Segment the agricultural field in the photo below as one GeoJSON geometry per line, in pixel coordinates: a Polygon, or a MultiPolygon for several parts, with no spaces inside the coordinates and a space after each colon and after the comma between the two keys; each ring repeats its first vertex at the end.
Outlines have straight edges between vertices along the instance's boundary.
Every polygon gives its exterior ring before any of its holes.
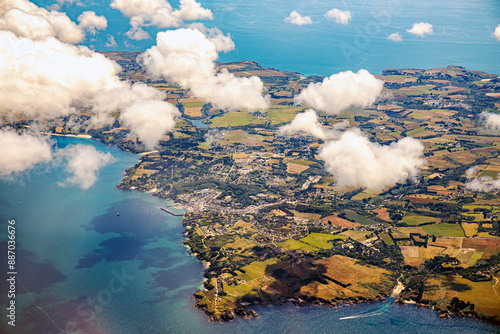
{"type": "Polygon", "coordinates": [[[377,218],[381,219],[385,221],[390,222],[391,220],[389,216],[389,213],[387,212],[387,208],[379,208],[381,209],[376,209],[372,211],[376,213],[377,213],[377,218]]]}
{"type": "Polygon", "coordinates": [[[382,222],[378,222],[368,217],[363,216],[351,210],[347,210],[343,212],[347,220],[353,221],[362,225],[380,224],[382,222]]]}
{"type": "Polygon", "coordinates": [[[340,239],[345,239],[348,237],[341,235],[336,235],[321,233],[311,233],[311,234],[299,240],[310,245],[323,249],[330,249],[332,248],[332,244],[327,241],[331,240],[340,239]]]}
{"type": "Polygon", "coordinates": [[[366,240],[368,235],[372,234],[371,233],[366,231],[360,231],[350,230],[340,233],[339,235],[349,238],[358,242],[361,242],[366,240]]]}
{"type": "Polygon", "coordinates": [[[257,245],[245,239],[240,237],[236,237],[236,239],[234,242],[228,243],[222,248],[233,249],[245,249],[252,248],[257,245]]]}
{"type": "Polygon", "coordinates": [[[303,242],[297,240],[291,239],[288,240],[277,244],[277,246],[283,248],[283,249],[296,250],[300,250],[308,252],[317,250],[319,249],[303,242]]]}
{"type": "Polygon", "coordinates": [[[328,224],[329,223],[338,227],[341,228],[345,227],[350,228],[355,228],[361,225],[339,217],[337,212],[336,214],[322,218],[321,222],[324,224],[328,224]]]}
{"type": "Polygon", "coordinates": [[[409,216],[404,216],[403,218],[403,222],[409,225],[413,226],[417,226],[428,223],[440,223],[442,219],[432,217],[418,216],[411,215],[409,216]]]}
{"type": "Polygon", "coordinates": [[[430,235],[450,237],[465,237],[464,232],[459,224],[454,224],[444,223],[442,224],[436,224],[423,226],[422,228],[426,233],[430,235]]]}
{"type": "Polygon", "coordinates": [[[475,311],[483,315],[493,316],[500,320],[500,287],[497,283],[500,276],[498,273],[493,281],[475,282],[462,278],[457,275],[435,275],[430,277],[424,281],[424,286],[422,299],[427,300],[434,300],[440,303],[450,303],[452,298],[455,297],[462,301],[472,303],[475,307],[475,311]]]}
{"type": "Polygon", "coordinates": [[[286,164],[287,168],[287,173],[292,174],[299,174],[304,171],[308,169],[310,167],[307,165],[302,164],[294,163],[291,162],[286,164]]]}
{"type": "Polygon", "coordinates": [[[477,234],[478,226],[480,226],[476,223],[462,223],[462,227],[465,233],[466,237],[472,237],[476,235],[477,234]]]}
{"type": "Polygon", "coordinates": [[[211,123],[209,127],[212,128],[221,128],[230,127],[243,126],[251,124],[251,123],[254,118],[248,111],[241,111],[239,112],[228,112],[220,116],[215,117],[211,119],[211,123]]]}
{"type": "Polygon", "coordinates": [[[389,293],[395,285],[395,280],[387,270],[371,266],[366,266],[358,264],[354,261],[341,256],[336,255],[324,260],[318,261],[315,263],[325,269],[324,276],[330,278],[325,284],[314,281],[301,288],[301,293],[305,295],[316,296],[328,300],[334,298],[344,298],[362,296],[365,298],[376,298],[379,293],[389,293]]]}
{"type": "Polygon", "coordinates": [[[276,125],[290,122],[294,119],[296,114],[306,109],[306,108],[302,107],[292,106],[272,105],[267,111],[266,117],[271,121],[271,125],[276,125]]]}

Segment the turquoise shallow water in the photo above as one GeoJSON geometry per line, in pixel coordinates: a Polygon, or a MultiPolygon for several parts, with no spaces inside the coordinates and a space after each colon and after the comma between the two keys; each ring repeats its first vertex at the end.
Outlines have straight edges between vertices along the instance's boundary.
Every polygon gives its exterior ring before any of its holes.
{"type": "MultiPolygon", "coordinates": [[[[160,210],[165,201],[141,192],[114,190],[125,170],[137,161],[137,157],[91,140],[56,138],[57,147],[78,143],[94,145],[99,149],[113,154],[116,160],[101,171],[98,182],[86,192],[74,187],[61,187],[56,184],[66,178],[61,166],[41,166],[14,182],[0,181],[0,230],[7,231],[7,219],[16,219],[17,261],[17,327],[8,329],[4,319],[0,324],[0,332],[15,333],[136,333],[332,333],[380,333],[397,332],[420,333],[455,333],[459,329],[471,333],[493,333],[499,331],[495,327],[468,319],[439,320],[432,310],[391,304],[391,300],[384,303],[358,305],[333,309],[313,306],[298,308],[290,304],[279,307],[254,307],[262,317],[251,320],[238,320],[225,324],[210,323],[205,315],[194,307],[193,295],[202,281],[203,265],[188,253],[183,243],[181,218],[170,216],[160,210]]],[[[2,306],[6,304],[7,287],[2,279],[0,286],[2,306]]],[[[0,250],[6,250],[6,233],[1,232],[0,250]]],[[[5,263],[5,252],[1,251],[1,261],[5,263]]]]}
{"type": "MultiPolygon", "coordinates": [[[[500,24],[500,2],[488,0],[467,1],[399,0],[378,1],[372,0],[331,1],[325,0],[301,1],[263,0],[200,0],[201,4],[214,12],[214,21],[203,22],[208,26],[220,28],[223,32],[231,34],[237,48],[233,51],[219,56],[222,61],[256,60],[265,66],[308,74],[330,75],[339,71],[365,69],[377,74],[386,68],[431,68],[451,65],[460,65],[470,69],[482,70],[500,74],[500,42],[491,36],[496,26],[500,24]],[[322,15],[333,7],[353,12],[353,20],[347,25],[336,24],[322,15]],[[406,32],[416,22],[430,22],[434,27],[434,34],[423,38],[413,36],[406,32]],[[306,26],[295,26],[282,21],[294,10],[311,17],[315,24],[306,26]],[[399,43],[387,40],[387,36],[395,31],[402,34],[404,41],[399,43]]],[[[61,8],[74,20],[82,11],[90,9],[108,18],[109,24],[107,30],[87,40],[85,44],[100,50],[112,50],[105,46],[107,35],[113,35],[118,43],[117,50],[144,50],[154,44],[158,29],[154,27],[145,27],[153,38],[141,41],[131,41],[123,35],[129,28],[128,19],[119,12],[109,7],[109,1],[99,0],[82,0],[84,7],[66,5],[61,8]]],[[[46,6],[54,2],[50,0],[33,0],[39,5],[46,6]]],[[[170,1],[175,8],[178,2],[170,1]]]]}

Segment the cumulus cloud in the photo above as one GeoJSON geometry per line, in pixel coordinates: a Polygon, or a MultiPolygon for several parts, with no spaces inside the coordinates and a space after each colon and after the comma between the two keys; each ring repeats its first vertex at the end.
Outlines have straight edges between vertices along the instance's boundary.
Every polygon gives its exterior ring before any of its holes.
{"type": "Polygon", "coordinates": [[[26,37],[32,39],[40,39],[51,36],[67,43],[78,43],[84,40],[85,36],[84,30],[71,21],[69,17],[65,14],[54,10],[49,12],[45,9],[39,7],[27,0],[2,0],[0,3],[0,30],[4,30],[11,31],[19,37],[26,37]]]}
{"type": "Polygon", "coordinates": [[[432,35],[433,33],[433,25],[428,23],[422,22],[418,23],[414,23],[412,28],[406,31],[409,33],[419,37],[423,37],[426,35],[432,35]]]}
{"type": "Polygon", "coordinates": [[[115,49],[118,46],[116,41],[113,35],[107,35],[107,43],[106,41],[105,46],[111,48],[115,49]]]}
{"type": "Polygon", "coordinates": [[[319,154],[325,163],[326,170],[334,176],[339,187],[352,186],[379,189],[410,179],[415,179],[419,173],[419,168],[426,163],[422,158],[424,147],[419,141],[412,138],[405,138],[389,145],[382,145],[372,142],[357,129],[350,129],[340,135],[338,140],[328,142],[320,148],[319,154]]]}
{"type": "Polygon", "coordinates": [[[243,78],[234,76],[225,69],[217,73],[215,63],[218,58],[218,51],[222,47],[198,30],[184,28],[178,30],[159,32],[157,36],[157,44],[149,49],[139,56],[139,60],[148,73],[154,77],[161,78],[174,82],[185,89],[189,89],[192,95],[210,102],[217,108],[232,110],[243,109],[265,109],[268,105],[267,101],[262,95],[264,86],[260,78],[256,77],[243,78]]]}
{"type": "Polygon", "coordinates": [[[95,12],[91,11],[84,11],[77,19],[80,28],[90,33],[95,35],[97,32],[97,30],[106,30],[108,21],[104,16],[97,16],[95,12]]]}
{"type": "MultiPolygon", "coordinates": [[[[72,183],[77,185],[84,190],[89,189],[97,180],[99,170],[110,162],[114,160],[114,158],[109,152],[105,153],[97,150],[94,146],[80,144],[69,146],[56,152],[58,159],[65,162],[66,166],[66,171],[72,175],[66,179],[66,182],[72,183]]],[[[61,183],[59,184],[62,186],[65,184],[61,183]]]]}
{"type": "Polygon", "coordinates": [[[16,174],[32,168],[37,164],[50,161],[52,157],[52,151],[51,146],[46,138],[25,133],[20,134],[11,129],[2,128],[4,129],[0,129],[0,177],[11,177],[16,174]]]}
{"type": "Polygon", "coordinates": [[[231,38],[230,34],[224,35],[221,30],[215,27],[213,28],[208,28],[202,23],[192,23],[187,28],[196,29],[205,34],[208,39],[213,43],[215,47],[217,52],[227,52],[231,51],[235,48],[235,44],[231,38]]]}
{"type": "Polygon", "coordinates": [[[202,8],[200,3],[198,3],[194,0],[180,0],[180,6],[178,10],[173,13],[178,17],[183,20],[189,21],[200,20],[213,20],[213,16],[212,11],[208,9],[202,8]]]}
{"type": "Polygon", "coordinates": [[[336,8],[333,8],[323,15],[327,18],[333,20],[337,23],[344,24],[342,25],[347,25],[352,18],[353,16],[351,12],[349,11],[343,11],[336,8]]]}
{"type": "Polygon", "coordinates": [[[124,110],[120,116],[120,120],[125,126],[130,126],[132,133],[138,136],[138,137],[148,149],[153,149],[167,131],[172,131],[175,126],[175,118],[180,116],[179,110],[171,104],[162,101],[150,100],[138,100],[124,110]]]}
{"type": "Polygon", "coordinates": [[[383,81],[376,78],[367,71],[362,69],[355,73],[348,71],[335,74],[325,79],[320,83],[310,83],[300,94],[295,97],[296,104],[305,104],[317,110],[326,112],[333,115],[339,114],[343,110],[351,106],[367,107],[374,103],[381,92],[383,88],[383,81]]]}
{"type": "Polygon", "coordinates": [[[308,25],[313,24],[313,22],[310,16],[303,16],[299,13],[296,11],[292,11],[288,17],[284,19],[284,23],[285,22],[292,24],[301,26],[304,25],[308,25]]]}
{"type": "Polygon", "coordinates": [[[325,140],[329,137],[329,133],[323,126],[320,122],[317,115],[315,111],[311,109],[309,109],[304,112],[297,114],[293,120],[289,124],[285,125],[280,128],[280,134],[285,135],[295,134],[300,132],[308,134],[313,136],[318,139],[325,140]]]}
{"type": "MultiPolygon", "coordinates": [[[[119,80],[118,74],[121,69],[116,63],[108,59],[101,54],[94,52],[83,46],[76,46],[63,43],[53,37],[49,37],[43,40],[32,40],[25,38],[20,38],[9,32],[0,31],[0,116],[11,118],[18,115],[22,115],[33,118],[50,118],[69,115],[75,112],[77,107],[89,107],[99,116],[93,121],[111,119],[107,115],[116,111],[123,111],[138,100],[155,100],[162,101],[165,97],[165,93],[141,83],[133,84],[119,80]]],[[[176,117],[172,112],[171,117],[176,117]]]]}
{"type": "Polygon", "coordinates": [[[500,40],[500,23],[495,29],[493,33],[492,32],[492,37],[496,38],[499,42],[500,40]]]}
{"type": "Polygon", "coordinates": [[[194,0],[180,0],[180,6],[175,11],[167,0],[113,0],[110,6],[120,11],[126,16],[130,18],[131,29],[126,34],[129,38],[137,40],[146,39],[150,37],[148,33],[141,28],[145,26],[156,26],[161,28],[180,27],[184,20],[190,21],[197,20],[213,20],[213,13],[208,9],[202,8],[201,5],[194,0]]]}
{"type": "Polygon", "coordinates": [[[399,42],[403,41],[403,37],[402,36],[399,32],[394,32],[396,33],[393,33],[389,35],[388,35],[387,39],[392,41],[399,42]]]}
{"type": "Polygon", "coordinates": [[[478,173],[479,169],[475,166],[470,168],[466,172],[467,182],[465,186],[469,190],[475,192],[495,192],[500,190],[500,179],[498,174],[496,179],[486,176],[476,177],[478,173]]]}
{"type": "Polygon", "coordinates": [[[483,112],[479,114],[479,118],[485,123],[486,128],[493,130],[500,130],[500,115],[483,111],[483,112]]]}

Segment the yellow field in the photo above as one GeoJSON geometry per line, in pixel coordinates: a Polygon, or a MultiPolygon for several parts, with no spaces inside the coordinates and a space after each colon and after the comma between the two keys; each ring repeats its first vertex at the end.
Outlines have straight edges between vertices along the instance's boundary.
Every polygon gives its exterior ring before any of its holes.
{"type": "Polygon", "coordinates": [[[311,220],[317,220],[321,218],[321,215],[319,214],[309,213],[299,212],[294,210],[290,210],[294,215],[295,216],[311,220]]]}
{"type": "Polygon", "coordinates": [[[361,296],[368,298],[374,298],[380,293],[384,294],[389,293],[396,283],[387,275],[391,274],[387,270],[371,266],[358,265],[355,261],[336,255],[324,260],[315,262],[318,266],[324,268],[324,275],[343,284],[346,288],[329,280],[328,279],[327,284],[322,284],[316,281],[314,281],[301,288],[301,293],[305,295],[316,296],[324,299],[341,298],[361,296]]]}
{"type": "Polygon", "coordinates": [[[350,238],[358,242],[361,242],[366,240],[366,236],[371,233],[370,232],[362,231],[355,231],[349,230],[351,231],[346,231],[339,234],[349,238],[350,238]]]}
{"type": "Polygon", "coordinates": [[[227,248],[236,249],[240,248],[243,249],[252,248],[257,245],[245,239],[237,236],[235,241],[231,243],[227,243],[223,248],[227,248]]]}
{"type": "Polygon", "coordinates": [[[242,220],[239,220],[233,227],[233,229],[241,229],[251,231],[255,231],[255,227],[253,223],[249,223],[242,220]]]}
{"type": "Polygon", "coordinates": [[[191,107],[187,108],[184,108],[184,112],[187,116],[194,117],[202,117],[203,115],[201,111],[202,109],[202,107],[191,107]]]}
{"type": "Polygon", "coordinates": [[[294,174],[298,174],[308,169],[309,167],[310,166],[294,163],[288,163],[287,166],[287,173],[294,174]]]}
{"type": "Polygon", "coordinates": [[[312,251],[316,251],[319,249],[317,248],[312,246],[304,243],[300,241],[292,239],[289,239],[289,240],[279,243],[276,245],[284,249],[295,250],[312,251]]]}
{"type": "Polygon", "coordinates": [[[449,303],[454,296],[463,301],[473,303],[475,307],[476,312],[483,314],[496,316],[498,321],[500,318],[500,285],[496,283],[500,275],[497,274],[496,280],[485,282],[473,282],[455,275],[451,275],[445,276],[443,275],[431,277],[424,281],[424,291],[422,299],[432,300],[436,301],[445,299],[449,303]]]}
{"type": "Polygon", "coordinates": [[[462,223],[462,227],[467,237],[471,237],[475,235],[477,232],[478,226],[480,226],[476,223],[462,223]]]}

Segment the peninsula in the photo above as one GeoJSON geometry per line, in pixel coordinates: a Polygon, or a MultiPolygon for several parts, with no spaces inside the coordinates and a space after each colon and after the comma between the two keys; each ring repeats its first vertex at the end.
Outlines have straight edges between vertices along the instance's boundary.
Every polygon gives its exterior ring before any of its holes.
{"type": "MultiPolygon", "coordinates": [[[[369,109],[351,108],[337,116],[320,115],[321,123],[330,127],[345,121],[366,133],[373,142],[386,145],[405,137],[417,138],[424,145],[427,164],[421,168],[419,179],[379,190],[362,188],[337,188],[335,179],[326,171],[318,150],[322,141],[307,135],[282,135],[278,129],[307,108],[294,105],[293,97],[309,84],[324,80],[321,76],[304,77],[297,73],[266,68],[252,61],[218,64],[239,76],[259,76],[264,82],[272,104],[268,110],[224,112],[200,100],[189,97],[188,92],[167,82],[149,79],[135,61],[137,52],[107,52],[107,56],[117,61],[123,67],[122,78],[134,81],[142,81],[167,93],[167,101],[177,105],[183,116],[174,132],[164,137],[157,150],[143,154],[138,164],[128,170],[119,188],[147,191],[170,200],[187,209],[184,219],[186,245],[206,265],[204,289],[195,293],[197,305],[214,321],[228,321],[238,316],[246,318],[259,316],[248,306],[258,304],[313,303],[331,306],[384,300],[400,282],[396,301],[433,307],[443,318],[453,314],[500,324],[500,267],[500,226],[498,220],[500,197],[497,192],[474,192],[466,187],[468,169],[475,165],[480,176],[496,177],[500,170],[500,137],[497,132],[483,128],[477,115],[484,111],[498,113],[500,109],[500,81],[497,75],[455,66],[433,69],[386,69],[378,78],[384,81],[384,91],[381,98],[369,109]]],[[[86,133],[104,142],[137,153],[144,152],[129,130],[117,122],[112,126],[93,128],[86,133]]],[[[70,134],[67,117],[53,120],[53,133],[70,134]]],[[[80,121],[85,121],[85,114],[80,114],[80,121]]]]}

